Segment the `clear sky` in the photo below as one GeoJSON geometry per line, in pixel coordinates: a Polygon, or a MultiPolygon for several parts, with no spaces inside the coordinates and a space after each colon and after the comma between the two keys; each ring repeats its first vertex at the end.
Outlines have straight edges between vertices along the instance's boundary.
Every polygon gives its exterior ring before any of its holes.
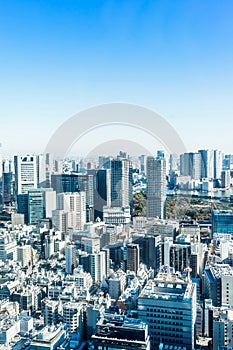
{"type": "Polygon", "coordinates": [[[166,118],[176,129],[189,150],[201,148],[219,148],[226,152],[233,152],[233,1],[229,0],[61,0],[0,0],[0,113],[1,117],[0,140],[3,145],[3,153],[10,154],[25,152],[42,152],[54,131],[69,117],[81,110],[97,104],[112,102],[126,102],[138,104],[152,109],[166,118]]]}

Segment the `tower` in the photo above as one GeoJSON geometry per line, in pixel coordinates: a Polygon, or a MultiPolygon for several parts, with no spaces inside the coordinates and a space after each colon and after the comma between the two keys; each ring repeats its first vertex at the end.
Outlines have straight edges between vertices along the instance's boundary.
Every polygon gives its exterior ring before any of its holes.
{"type": "Polygon", "coordinates": [[[147,218],[154,218],[158,217],[159,218],[164,219],[166,215],[165,204],[166,206],[166,163],[165,159],[161,158],[156,158],[149,156],[151,157],[147,157],[147,218]]]}
{"type": "Polygon", "coordinates": [[[132,209],[132,165],[130,160],[126,159],[116,159],[111,161],[111,207],[123,207],[130,206],[132,209]]]}
{"type": "Polygon", "coordinates": [[[28,192],[28,190],[37,188],[37,182],[38,178],[37,173],[37,161],[36,156],[32,155],[22,156],[16,156],[14,157],[15,169],[16,191],[17,195],[22,194],[24,194],[28,192]]]}
{"type": "Polygon", "coordinates": [[[74,269],[75,268],[77,264],[76,257],[76,250],[75,246],[70,244],[71,245],[67,245],[65,249],[66,268],[66,273],[68,274],[72,274],[74,269]]]}

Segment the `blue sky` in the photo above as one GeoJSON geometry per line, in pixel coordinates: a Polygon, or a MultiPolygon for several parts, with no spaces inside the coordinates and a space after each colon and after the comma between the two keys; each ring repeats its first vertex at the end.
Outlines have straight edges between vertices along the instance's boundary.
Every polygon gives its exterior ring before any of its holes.
{"type": "Polygon", "coordinates": [[[79,111],[97,104],[113,102],[126,102],[138,104],[152,109],[163,116],[174,126],[189,149],[208,148],[219,148],[226,152],[233,152],[232,132],[233,128],[233,2],[229,0],[217,1],[213,0],[76,0],[0,0],[0,110],[1,118],[0,139],[3,145],[3,154],[10,154],[25,152],[42,152],[54,131],[68,118],[79,111]]]}

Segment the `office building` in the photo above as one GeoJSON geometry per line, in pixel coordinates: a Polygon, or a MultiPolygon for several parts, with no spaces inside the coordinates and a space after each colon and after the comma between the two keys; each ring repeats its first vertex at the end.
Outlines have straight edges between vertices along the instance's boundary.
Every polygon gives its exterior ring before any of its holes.
{"type": "Polygon", "coordinates": [[[216,309],[216,314],[214,315],[213,322],[213,350],[226,349],[232,349],[233,347],[233,310],[227,309],[223,309],[218,311],[216,309]]]}
{"type": "Polygon", "coordinates": [[[111,161],[111,207],[125,207],[130,206],[132,209],[132,202],[133,198],[132,189],[132,166],[131,162],[127,159],[116,159],[111,161]]]}
{"type": "Polygon", "coordinates": [[[190,179],[199,180],[201,176],[201,157],[200,153],[195,153],[191,152],[189,153],[185,153],[180,156],[180,175],[183,176],[189,176],[192,178],[190,179]]]}
{"type": "Polygon", "coordinates": [[[32,263],[32,247],[29,245],[24,245],[22,246],[17,246],[17,261],[21,262],[22,267],[25,267],[29,265],[29,263],[32,263]]]}
{"type": "Polygon", "coordinates": [[[162,255],[161,246],[161,237],[162,236],[154,234],[156,235],[146,235],[142,237],[136,237],[138,236],[133,237],[133,243],[138,244],[140,249],[140,262],[141,262],[146,265],[148,269],[150,268],[154,269],[156,275],[159,270],[161,266],[162,255]]]}
{"type": "Polygon", "coordinates": [[[203,287],[206,298],[212,299],[213,306],[220,307],[224,305],[228,305],[233,309],[233,292],[232,294],[233,286],[233,269],[227,264],[213,264],[205,267],[203,281],[204,285],[203,287]]]}
{"type": "Polygon", "coordinates": [[[166,207],[165,209],[166,203],[166,163],[165,159],[161,158],[147,157],[147,218],[159,218],[164,219],[166,215],[166,207]]]}
{"type": "Polygon", "coordinates": [[[96,326],[96,334],[92,336],[92,342],[94,350],[117,349],[123,349],[128,350],[133,349],[148,350],[152,349],[150,346],[150,339],[148,333],[148,327],[145,323],[138,319],[129,318],[129,319],[124,316],[116,315],[109,315],[105,314],[104,317],[101,317],[96,326]]]}
{"type": "Polygon", "coordinates": [[[66,273],[68,274],[72,274],[74,269],[77,265],[76,251],[76,247],[75,246],[70,244],[65,247],[65,251],[66,267],[66,273]]]}
{"type": "Polygon", "coordinates": [[[44,203],[43,192],[39,189],[28,190],[28,223],[31,225],[37,225],[39,221],[45,217],[44,203]]]}
{"type": "Polygon", "coordinates": [[[218,233],[226,233],[233,235],[233,210],[219,210],[215,209],[213,210],[212,211],[212,232],[213,234],[218,233]]]}
{"type": "Polygon", "coordinates": [[[174,275],[167,272],[163,273],[159,272],[158,277],[153,280],[149,280],[138,297],[138,317],[144,322],[148,324],[148,328],[151,341],[151,349],[158,349],[160,344],[162,343],[167,346],[171,346],[184,347],[188,350],[194,349],[195,339],[196,305],[196,285],[190,281],[186,282],[174,275]]]}
{"type": "Polygon", "coordinates": [[[139,245],[137,244],[128,244],[127,247],[127,270],[135,272],[136,276],[138,271],[139,267],[140,261],[139,249],[139,245]]]}
{"type": "Polygon", "coordinates": [[[103,221],[103,207],[105,206],[110,207],[111,205],[111,180],[110,169],[100,169],[102,170],[97,170],[95,176],[95,182],[94,203],[94,219],[95,221],[98,217],[99,218],[103,221]]]}
{"type": "Polygon", "coordinates": [[[223,158],[222,151],[218,150],[214,150],[214,179],[220,179],[221,177],[222,166],[223,158]]]}
{"type": "Polygon", "coordinates": [[[78,230],[82,230],[83,229],[85,224],[86,224],[86,196],[85,192],[81,191],[82,192],[66,193],[58,193],[57,196],[57,211],[61,211],[63,213],[68,213],[68,227],[78,230]]]}
{"type": "Polygon", "coordinates": [[[200,153],[201,159],[201,178],[207,178],[212,179],[214,176],[214,151],[212,150],[199,150],[198,152],[200,153]]]}
{"type": "Polygon", "coordinates": [[[35,337],[32,341],[30,346],[30,350],[42,350],[40,349],[47,350],[55,350],[59,348],[65,341],[67,336],[65,328],[63,325],[59,325],[61,326],[47,326],[43,328],[43,329],[39,331],[37,337],[35,337]]]}
{"type": "Polygon", "coordinates": [[[44,317],[44,324],[45,326],[52,325],[56,325],[59,321],[59,301],[57,300],[52,300],[48,298],[46,298],[42,300],[42,313],[44,317]]]}
{"type": "Polygon", "coordinates": [[[230,170],[223,170],[221,173],[221,187],[224,188],[229,188],[231,184],[231,174],[230,170]]]}
{"type": "Polygon", "coordinates": [[[61,175],[51,175],[51,181],[53,190],[58,194],[62,193],[85,192],[86,194],[86,222],[94,221],[94,187],[95,189],[94,180],[94,176],[87,174],[63,174],[61,175]]]}
{"type": "Polygon", "coordinates": [[[16,193],[18,195],[23,194],[25,194],[29,191],[27,190],[36,189],[38,185],[37,166],[37,159],[35,155],[29,155],[25,156],[14,156],[15,171],[16,193]]]}

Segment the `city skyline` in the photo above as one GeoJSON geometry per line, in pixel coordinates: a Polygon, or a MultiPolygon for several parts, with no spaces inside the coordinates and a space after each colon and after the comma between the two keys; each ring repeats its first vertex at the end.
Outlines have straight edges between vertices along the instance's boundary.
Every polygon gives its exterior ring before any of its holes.
{"type": "MultiPolygon", "coordinates": [[[[112,102],[127,102],[147,107],[162,115],[175,128],[188,149],[192,149],[194,144],[204,148],[220,148],[226,153],[231,152],[232,101],[233,61],[232,39],[233,27],[231,16],[233,6],[232,2],[192,1],[181,1],[175,3],[170,1],[124,2],[92,1],[91,6],[87,1],[51,2],[44,1],[32,2],[24,0],[20,3],[14,0],[0,5],[1,33],[0,39],[1,55],[0,59],[1,91],[2,100],[1,105],[2,125],[0,137],[5,155],[28,151],[41,153],[55,130],[68,118],[78,112],[95,105],[112,102]]],[[[93,138],[90,134],[89,141],[93,138]]]]}

